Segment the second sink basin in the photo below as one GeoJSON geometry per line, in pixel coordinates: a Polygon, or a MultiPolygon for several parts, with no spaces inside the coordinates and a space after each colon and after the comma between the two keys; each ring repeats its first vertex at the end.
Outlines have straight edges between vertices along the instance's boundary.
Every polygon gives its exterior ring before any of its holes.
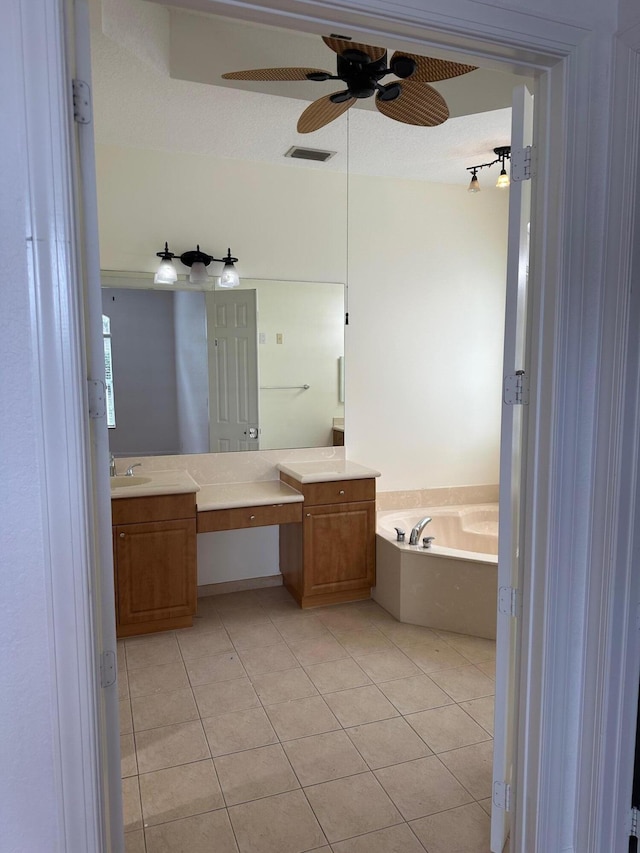
{"type": "Polygon", "coordinates": [[[119,475],[111,478],[110,479],[111,488],[118,488],[128,486],[139,486],[151,482],[151,478],[137,475],[129,476],[123,475],[119,475]]]}

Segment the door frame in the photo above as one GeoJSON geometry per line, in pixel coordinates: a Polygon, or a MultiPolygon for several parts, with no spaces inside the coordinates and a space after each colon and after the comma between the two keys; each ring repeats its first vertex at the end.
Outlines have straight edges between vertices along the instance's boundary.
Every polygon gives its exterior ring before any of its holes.
{"type": "MultiPolygon", "coordinates": [[[[531,373],[524,535],[525,563],[528,567],[523,607],[517,815],[513,852],[555,849],[619,850],[620,830],[591,804],[611,802],[612,788],[622,794],[632,783],[623,746],[631,699],[628,689],[605,690],[637,664],[636,581],[632,574],[636,530],[640,528],[636,478],[640,416],[640,366],[629,329],[640,326],[640,306],[629,298],[634,241],[640,243],[634,196],[637,192],[639,125],[637,92],[640,88],[640,27],[616,38],[605,13],[589,27],[472,0],[432,0],[429,10],[377,0],[356,7],[348,2],[184,0],[180,5],[316,32],[343,30],[370,40],[394,37],[414,48],[454,48],[497,62],[517,62],[540,72],[537,104],[538,184],[532,220],[532,282],[531,373]],[[591,122],[588,136],[576,125],[575,115],[586,116],[593,99],[606,109],[602,123],[591,122]],[[615,99],[609,95],[611,69],[617,84],[615,99]]],[[[92,526],[92,463],[87,441],[89,414],[83,366],[86,339],[102,330],[82,327],[83,282],[74,252],[82,224],[74,202],[69,79],[73,52],[68,36],[74,0],[14,0],[23,18],[14,27],[20,48],[29,177],[24,189],[30,208],[25,234],[33,256],[28,278],[33,294],[32,331],[40,352],[34,354],[34,391],[44,427],[41,463],[50,558],[46,572],[51,604],[50,625],[57,685],[54,702],[59,733],[56,740],[62,849],[108,849],[92,842],[106,836],[97,742],[108,733],[99,724],[90,555],[110,533],[99,522],[95,536],[92,526]]]]}

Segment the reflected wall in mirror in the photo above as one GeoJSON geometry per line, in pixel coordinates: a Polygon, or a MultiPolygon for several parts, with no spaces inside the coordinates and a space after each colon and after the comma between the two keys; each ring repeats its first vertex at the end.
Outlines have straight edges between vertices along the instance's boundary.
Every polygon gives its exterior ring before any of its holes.
{"type": "Polygon", "coordinates": [[[243,280],[238,290],[195,290],[181,281],[171,289],[150,289],[148,274],[103,271],[103,313],[109,320],[115,427],[109,429],[111,452],[118,456],[135,456],[328,446],[334,444],[334,426],[343,422],[344,286],[336,283],[262,280],[243,280]]]}

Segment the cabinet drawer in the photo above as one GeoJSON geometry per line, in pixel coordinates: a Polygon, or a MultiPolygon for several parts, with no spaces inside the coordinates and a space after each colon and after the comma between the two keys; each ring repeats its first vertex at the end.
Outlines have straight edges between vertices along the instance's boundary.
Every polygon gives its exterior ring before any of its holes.
{"type": "Polygon", "coordinates": [[[198,512],[197,525],[198,533],[248,528],[271,525],[278,525],[302,521],[302,502],[296,502],[274,505],[263,505],[248,507],[204,511],[198,512]]]}
{"type": "Polygon", "coordinates": [[[303,494],[305,505],[320,505],[359,501],[375,500],[375,478],[341,480],[302,484],[282,472],[281,479],[303,494]]]}
{"type": "Polygon", "coordinates": [[[196,511],[195,493],[188,493],[184,494],[176,494],[127,498],[117,498],[111,500],[113,525],[134,523],[151,522],[176,519],[194,518],[196,511]]]}

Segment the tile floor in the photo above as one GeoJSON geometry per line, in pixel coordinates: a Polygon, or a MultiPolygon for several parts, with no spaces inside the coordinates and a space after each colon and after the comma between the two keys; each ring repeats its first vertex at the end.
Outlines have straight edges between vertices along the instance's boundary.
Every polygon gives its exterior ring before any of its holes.
{"type": "Polygon", "coordinates": [[[495,644],[490,641],[399,623],[373,601],[301,611],[282,587],[201,598],[194,628],[119,641],[122,770],[127,853],[425,853],[488,853],[489,836],[495,644]]]}

